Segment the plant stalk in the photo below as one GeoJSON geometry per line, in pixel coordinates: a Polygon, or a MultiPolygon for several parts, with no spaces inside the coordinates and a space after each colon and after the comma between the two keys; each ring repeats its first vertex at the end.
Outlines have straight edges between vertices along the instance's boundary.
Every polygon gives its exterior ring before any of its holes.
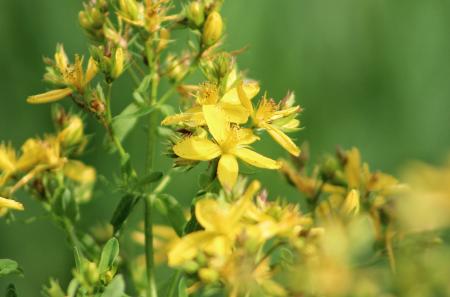
{"type": "MultiPolygon", "coordinates": [[[[157,297],[157,289],[155,279],[154,252],[153,243],[153,216],[152,212],[153,196],[153,189],[152,185],[148,185],[148,193],[144,199],[145,209],[144,217],[145,227],[145,248],[146,260],[147,282],[147,286],[146,297],[157,297]]],[[[154,167],[155,153],[157,139],[158,113],[153,112],[148,115],[147,151],[145,171],[148,173],[152,171],[154,167]]],[[[149,98],[149,106],[156,104],[159,79],[157,72],[157,65],[158,59],[157,58],[150,64],[151,78],[151,92],[149,98]]]]}

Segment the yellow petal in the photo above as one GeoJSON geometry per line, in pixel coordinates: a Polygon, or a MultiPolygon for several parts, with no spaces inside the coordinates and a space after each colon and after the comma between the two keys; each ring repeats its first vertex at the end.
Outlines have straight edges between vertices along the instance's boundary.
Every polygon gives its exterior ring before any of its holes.
{"type": "Polygon", "coordinates": [[[63,89],[59,89],[36,95],[31,96],[27,98],[27,102],[31,104],[37,104],[48,103],[58,101],[64,98],[72,93],[72,90],[69,88],[65,88],[63,89]]]}
{"type": "Polygon", "coordinates": [[[261,168],[272,169],[278,169],[281,167],[280,163],[274,160],[261,155],[249,149],[245,148],[239,148],[235,150],[235,155],[239,158],[253,166],[261,168]]]}
{"type": "MultiPolygon", "coordinates": [[[[242,89],[248,98],[251,99],[255,97],[258,93],[260,89],[258,82],[254,81],[249,81],[247,82],[241,83],[242,85],[242,89]]],[[[238,91],[238,87],[234,87],[224,94],[220,101],[224,103],[237,104],[241,104],[241,100],[240,100],[238,91]]]]}
{"type": "Polygon", "coordinates": [[[361,174],[361,159],[359,150],[356,148],[352,148],[351,150],[347,152],[347,162],[345,166],[345,172],[348,182],[349,189],[358,188],[360,184],[361,174]]]}
{"type": "Polygon", "coordinates": [[[98,71],[98,69],[97,65],[95,61],[92,57],[90,57],[88,62],[85,79],[85,84],[89,82],[94,78],[98,71]]]}
{"type": "Polygon", "coordinates": [[[238,174],[239,169],[237,160],[233,155],[227,154],[221,155],[218,165],[217,174],[220,182],[223,187],[228,190],[231,190],[235,184],[237,180],[238,174]]]}
{"type": "Polygon", "coordinates": [[[292,114],[300,111],[301,110],[300,106],[295,106],[288,108],[279,110],[274,112],[273,117],[270,119],[275,120],[279,118],[286,117],[292,114]]]}
{"type": "Polygon", "coordinates": [[[252,129],[246,128],[241,128],[237,130],[238,142],[239,144],[244,145],[253,143],[261,138],[259,138],[259,137],[254,134],[252,129]]]}
{"type": "Polygon", "coordinates": [[[222,109],[215,105],[202,105],[203,114],[210,132],[216,141],[220,144],[225,142],[230,134],[230,126],[222,109]]]}
{"type": "Polygon", "coordinates": [[[341,207],[341,210],[343,214],[348,215],[352,214],[356,214],[359,212],[360,206],[360,198],[359,191],[355,190],[351,190],[348,194],[343,203],[341,207]]]}
{"type": "Polygon", "coordinates": [[[189,137],[174,145],[173,149],[176,155],[185,159],[203,161],[207,161],[218,157],[221,153],[220,147],[218,145],[207,139],[202,138],[198,137],[189,137]]]}
{"type": "Polygon", "coordinates": [[[243,106],[248,110],[250,114],[253,114],[253,106],[250,100],[250,98],[245,91],[242,83],[237,86],[237,90],[239,98],[240,101],[243,106]]]}
{"type": "Polygon", "coordinates": [[[228,229],[228,224],[223,223],[228,221],[230,210],[229,204],[224,203],[212,198],[205,198],[198,201],[195,206],[195,214],[198,221],[205,229],[207,231],[212,231],[221,233],[226,234],[228,229]]]}
{"type": "Polygon", "coordinates": [[[298,146],[283,132],[279,129],[274,126],[266,124],[263,126],[274,140],[277,142],[285,149],[290,153],[295,156],[299,156],[300,154],[300,150],[298,146]]]}
{"type": "Polygon", "coordinates": [[[0,197],[0,208],[4,208],[18,210],[24,210],[24,208],[23,204],[11,199],[8,199],[0,197]]]}
{"type": "Polygon", "coordinates": [[[197,231],[199,232],[194,232],[187,235],[180,240],[174,244],[173,248],[169,251],[168,256],[168,262],[169,266],[177,266],[181,265],[187,261],[191,260],[196,257],[198,251],[211,242],[218,234],[214,232],[202,231],[197,231]]]}
{"type": "Polygon", "coordinates": [[[251,209],[251,203],[253,198],[257,191],[259,191],[261,185],[259,181],[255,180],[248,187],[240,199],[235,203],[230,211],[227,222],[228,228],[234,228],[241,219],[246,212],[251,209]]]}
{"type": "Polygon", "coordinates": [[[244,108],[241,104],[219,103],[219,105],[222,109],[228,121],[234,123],[243,124],[247,122],[248,121],[249,113],[246,108],[244,108]]]}
{"type": "Polygon", "coordinates": [[[196,126],[200,126],[205,124],[205,121],[201,107],[193,107],[195,108],[188,109],[186,112],[178,114],[168,116],[160,123],[163,125],[173,125],[183,123],[189,125],[196,126]]]}

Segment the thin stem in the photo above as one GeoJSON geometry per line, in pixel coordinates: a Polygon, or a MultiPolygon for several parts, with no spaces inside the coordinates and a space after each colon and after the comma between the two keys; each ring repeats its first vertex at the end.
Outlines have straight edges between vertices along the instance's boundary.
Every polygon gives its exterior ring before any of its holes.
{"type": "MultiPolygon", "coordinates": [[[[152,213],[153,195],[149,194],[144,199],[145,207],[144,219],[145,225],[145,246],[146,260],[147,284],[146,297],[157,297],[157,289],[155,279],[154,254],[153,243],[153,217],[152,213]]],[[[156,144],[157,142],[157,128],[158,122],[157,113],[150,113],[148,116],[148,120],[147,151],[145,171],[147,173],[152,171],[154,166],[156,144]]],[[[157,99],[158,93],[159,78],[157,72],[158,58],[156,54],[155,60],[151,61],[150,65],[151,79],[151,91],[148,102],[149,106],[155,105],[157,99]]],[[[147,193],[152,193],[153,187],[149,185],[147,193]]]]}
{"type": "Polygon", "coordinates": [[[177,270],[173,277],[169,288],[166,295],[167,297],[171,297],[175,296],[176,288],[177,290],[177,285],[180,279],[181,275],[181,271],[179,270],[177,270]]]}

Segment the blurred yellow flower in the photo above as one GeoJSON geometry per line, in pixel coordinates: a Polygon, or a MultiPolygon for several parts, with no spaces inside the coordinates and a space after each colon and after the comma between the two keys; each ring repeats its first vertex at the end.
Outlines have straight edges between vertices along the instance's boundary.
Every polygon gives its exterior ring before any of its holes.
{"type": "Polygon", "coordinates": [[[235,203],[231,205],[211,198],[205,198],[197,202],[195,209],[196,217],[199,223],[203,226],[204,230],[191,233],[185,236],[178,241],[169,252],[168,257],[170,266],[179,266],[195,257],[199,251],[204,251],[211,255],[219,255],[223,256],[229,254],[235,239],[241,229],[240,221],[251,205],[253,197],[260,187],[260,182],[253,181],[241,198],[235,203]]]}

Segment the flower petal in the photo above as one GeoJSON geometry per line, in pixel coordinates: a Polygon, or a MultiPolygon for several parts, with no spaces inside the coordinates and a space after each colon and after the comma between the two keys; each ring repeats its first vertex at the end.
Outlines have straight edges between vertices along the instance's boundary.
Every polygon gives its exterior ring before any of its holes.
{"type": "Polygon", "coordinates": [[[241,103],[249,112],[249,113],[253,114],[254,111],[252,103],[250,100],[250,98],[245,91],[242,83],[237,86],[237,88],[238,96],[241,103]]]}
{"type": "Polygon", "coordinates": [[[24,210],[24,208],[23,204],[11,199],[8,199],[0,197],[0,208],[4,208],[18,210],[24,210]]]}
{"type": "Polygon", "coordinates": [[[223,110],[216,105],[203,105],[202,108],[204,117],[208,126],[209,130],[216,141],[220,144],[224,143],[227,139],[231,132],[230,126],[227,120],[223,110]]]}
{"type": "Polygon", "coordinates": [[[176,155],[185,159],[203,161],[207,161],[218,157],[221,153],[220,147],[216,144],[210,140],[198,137],[189,137],[174,145],[173,149],[176,155]]]}
{"type": "Polygon", "coordinates": [[[244,108],[241,104],[219,103],[219,105],[223,110],[228,121],[234,123],[244,124],[248,121],[249,113],[246,108],[244,108]]]}
{"type": "Polygon", "coordinates": [[[229,154],[225,154],[221,156],[218,164],[218,168],[217,172],[218,178],[222,186],[227,190],[231,190],[237,181],[238,175],[239,170],[238,163],[235,156],[229,154]]]}
{"type": "Polygon", "coordinates": [[[227,233],[226,230],[229,226],[223,222],[228,222],[228,218],[230,210],[229,204],[219,202],[217,199],[205,198],[198,201],[195,206],[195,214],[196,218],[201,225],[207,231],[212,231],[224,233],[227,233]]]}
{"type": "Polygon", "coordinates": [[[237,130],[238,142],[239,144],[244,145],[250,144],[260,139],[259,137],[254,134],[252,129],[246,128],[241,128],[237,130]]]}
{"type": "MultiPolygon", "coordinates": [[[[258,93],[260,89],[258,82],[254,81],[246,81],[248,82],[240,83],[241,85],[242,83],[242,88],[248,98],[251,99],[255,97],[258,93]]],[[[240,100],[238,91],[238,87],[234,87],[224,94],[220,101],[224,103],[237,104],[241,104],[241,100],[240,100]]]]}
{"type": "Polygon", "coordinates": [[[295,156],[299,156],[300,154],[300,150],[298,146],[293,142],[291,138],[289,138],[286,134],[276,127],[272,125],[265,124],[263,126],[274,140],[290,153],[295,156]]]}
{"type": "Polygon", "coordinates": [[[279,169],[281,165],[280,164],[280,163],[272,159],[266,157],[249,149],[245,148],[239,148],[235,150],[235,155],[239,158],[248,163],[256,167],[270,169],[279,169]]]}
{"type": "Polygon", "coordinates": [[[30,96],[27,98],[27,102],[31,104],[37,104],[48,103],[58,101],[64,98],[72,93],[72,89],[68,88],[63,88],[65,89],[59,89],[36,95],[30,96]]]}
{"type": "Polygon", "coordinates": [[[169,251],[168,256],[168,264],[171,266],[178,266],[194,258],[197,254],[197,252],[216,238],[218,234],[215,232],[201,231],[197,231],[199,232],[194,232],[187,235],[174,244],[173,248],[169,251]]]}
{"type": "Polygon", "coordinates": [[[85,84],[86,84],[92,80],[94,78],[98,71],[98,69],[97,65],[95,61],[91,56],[88,61],[88,63],[85,78],[85,84]]]}

